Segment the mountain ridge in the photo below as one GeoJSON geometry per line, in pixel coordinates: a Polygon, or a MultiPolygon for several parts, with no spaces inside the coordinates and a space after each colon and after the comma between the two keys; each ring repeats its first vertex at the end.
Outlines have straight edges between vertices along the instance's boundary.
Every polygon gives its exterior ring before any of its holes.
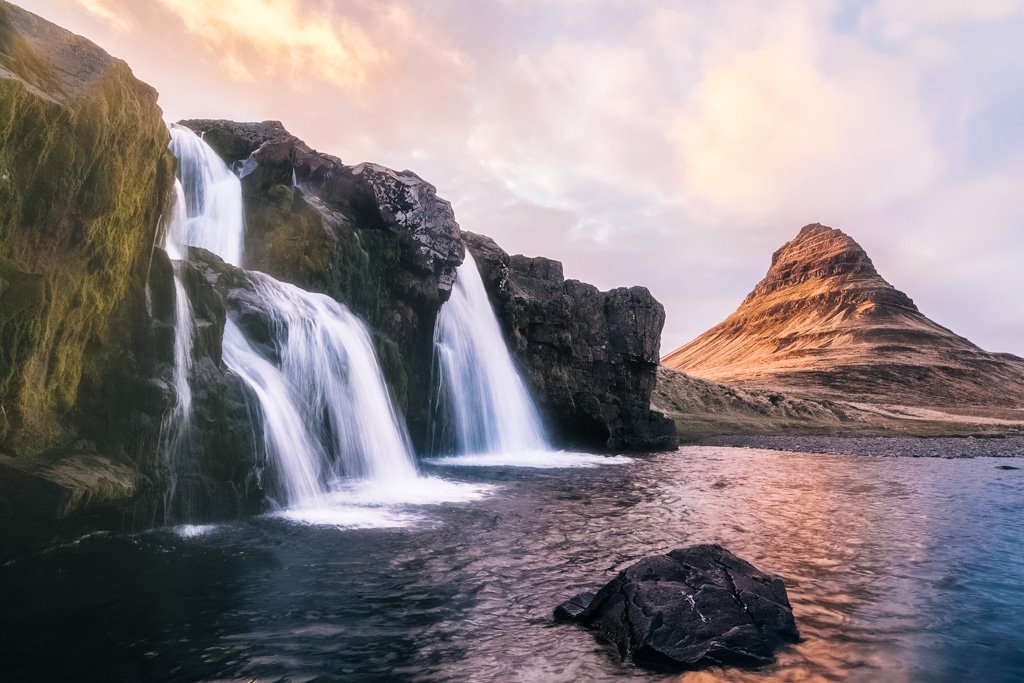
{"type": "Polygon", "coordinates": [[[796,236],[774,253],[768,272],[730,316],[695,339],[663,357],[662,365],[704,379],[752,389],[784,390],[817,398],[847,398],[877,403],[908,405],[973,405],[1024,406],[1024,360],[1010,354],[988,352],[925,316],[908,296],[880,276],[866,251],[848,234],[818,223],[805,225],[796,236]]]}

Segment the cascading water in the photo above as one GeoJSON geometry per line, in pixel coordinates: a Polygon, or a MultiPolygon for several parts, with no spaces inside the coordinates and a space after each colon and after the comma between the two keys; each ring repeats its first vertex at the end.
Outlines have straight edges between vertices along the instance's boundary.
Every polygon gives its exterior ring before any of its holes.
{"type": "Polygon", "coordinates": [[[164,248],[172,262],[175,303],[175,319],[173,380],[176,400],[174,408],[162,427],[164,445],[163,450],[166,455],[167,488],[165,502],[165,509],[170,517],[172,509],[183,507],[177,497],[177,473],[180,469],[179,457],[187,446],[192,410],[192,392],[189,383],[189,374],[192,364],[193,330],[193,310],[184,285],[182,270],[187,248],[186,243],[188,229],[186,203],[182,186],[179,181],[175,179],[172,203],[164,224],[164,248]]]}
{"type": "Polygon", "coordinates": [[[187,248],[187,216],[184,192],[179,180],[175,180],[173,203],[165,234],[164,248],[172,262],[174,273],[175,307],[175,357],[174,378],[177,400],[175,412],[180,422],[186,422],[191,410],[192,393],[188,381],[188,374],[191,367],[193,338],[193,313],[191,304],[186,292],[181,271],[187,248]]]}
{"type": "Polygon", "coordinates": [[[262,442],[279,475],[279,494],[284,502],[299,505],[314,505],[323,492],[328,459],[318,440],[311,434],[291,396],[288,384],[281,371],[254,349],[236,323],[229,319],[225,325],[223,344],[223,358],[226,365],[246,383],[260,407],[262,415],[262,442]]]}
{"type": "MultiPolygon", "coordinates": [[[[245,382],[260,410],[263,443],[275,474],[280,505],[304,511],[296,517],[319,522],[323,506],[332,501],[338,491],[350,492],[353,480],[386,485],[388,497],[414,480],[421,486],[432,479],[419,478],[404,423],[391,401],[367,329],[345,306],[324,295],[307,292],[261,273],[250,274],[249,303],[268,321],[272,332],[273,360],[257,350],[236,320],[226,322],[222,355],[226,366],[245,382]]],[[[231,264],[240,265],[245,237],[240,181],[200,138],[184,127],[172,126],[172,152],[177,156],[187,209],[187,244],[205,247],[231,264]]],[[[447,492],[463,499],[476,497],[480,490],[454,491],[449,485],[447,492]]]]}
{"type": "Polygon", "coordinates": [[[443,432],[436,436],[441,446],[462,454],[513,453],[550,450],[539,414],[524,381],[515,366],[503,337],[473,257],[467,251],[464,263],[459,267],[451,297],[442,307],[434,331],[437,410],[440,414],[434,423],[444,425],[443,432]]]}
{"type": "Polygon", "coordinates": [[[232,172],[212,148],[191,130],[182,126],[170,124],[171,139],[170,150],[178,161],[178,178],[183,187],[187,208],[187,228],[185,244],[207,249],[232,265],[241,266],[244,238],[244,216],[241,187],[238,177],[232,172]]]}
{"type": "Polygon", "coordinates": [[[291,395],[304,415],[323,416],[323,439],[332,453],[332,474],[337,477],[391,481],[416,478],[416,472],[408,436],[390,398],[368,333],[363,323],[344,306],[327,296],[308,292],[260,273],[251,273],[256,295],[270,315],[281,358],[281,370],[288,383],[291,395]]]}

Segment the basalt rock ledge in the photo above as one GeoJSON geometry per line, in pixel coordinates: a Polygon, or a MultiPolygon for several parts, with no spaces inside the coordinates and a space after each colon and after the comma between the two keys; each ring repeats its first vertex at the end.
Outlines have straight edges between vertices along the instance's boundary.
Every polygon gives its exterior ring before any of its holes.
{"type": "Polygon", "coordinates": [[[507,254],[490,238],[464,231],[465,245],[473,254],[512,351],[528,379],[558,439],[565,444],[612,450],[671,450],[679,444],[674,423],[651,407],[651,394],[656,384],[661,332],[665,319],[664,308],[645,287],[617,288],[604,293],[592,285],[564,278],[561,263],[546,258],[507,254]]]}

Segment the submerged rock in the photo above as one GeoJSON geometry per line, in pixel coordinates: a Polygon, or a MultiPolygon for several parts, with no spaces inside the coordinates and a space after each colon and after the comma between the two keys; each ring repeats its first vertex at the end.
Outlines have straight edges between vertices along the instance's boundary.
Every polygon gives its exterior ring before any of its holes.
{"type": "Polygon", "coordinates": [[[665,555],[646,558],[626,569],[597,593],[583,593],[558,606],[554,613],[556,620],[577,622],[616,645],[621,659],[631,658],[638,665],[667,669],[687,669],[718,665],[759,666],[773,662],[775,650],[786,643],[798,641],[799,635],[782,579],[762,572],[718,545],[697,545],[675,550],[665,555]]]}

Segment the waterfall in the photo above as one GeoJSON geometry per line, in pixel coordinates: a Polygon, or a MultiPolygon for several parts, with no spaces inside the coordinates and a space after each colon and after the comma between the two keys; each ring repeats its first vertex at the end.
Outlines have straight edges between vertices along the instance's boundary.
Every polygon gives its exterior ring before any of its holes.
{"type": "Polygon", "coordinates": [[[241,186],[239,180],[212,148],[191,130],[182,126],[170,124],[171,137],[170,150],[178,161],[177,175],[183,187],[187,208],[187,221],[186,244],[207,249],[232,265],[241,266],[244,240],[244,216],[241,186]]]}
{"type": "Polygon", "coordinates": [[[189,375],[192,364],[193,332],[193,310],[184,285],[182,269],[186,254],[187,224],[187,211],[183,189],[179,181],[175,180],[171,204],[163,224],[164,238],[163,246],[172,262],[174,295],[175,299],[173,384],[175,392],[175,405],[161,428],[167,480],[167,488],[165,500],[165,514],[170,515],[172,509],[180,508],[182,502],[177,497],[177,474],[181,468],[180,458],[187,445],[192,414],[192,392],[189,383],[189,375]]]}
{"type": "Polygon", "coordinates": [[[308,292],[260,273],[251,273],[257,299],[265,308],[271,320],[281,359],[281,370],[287,382],[293,400],[304,415],[323,416],[323,436],[333,463],[332,474],[336,477],[393,481],[415,478],[416,472],[409,437],[391,400],[368,332],[364,324],[344,306],[326,295],[308,292]]]}
{"type": "MultiPolygon", "coordinates": [[[[223,363],[246,384],[261,416],[262,441],[274,474],[280,505],[309,510],[323,506],[329,495],[353,480],[403,485],[418,476],[404,422],[392,402],[365,325],[343,305],[324,295],[305,291],[261,273],[249,272],[252,289],[245,294],[272,330],[273,359],[260,352],[234,318],[227,321],[223,342],[223,363]]],[[[171,149],[179,161],[179,174],[186,202],[186,244],[207,248],[232,265],[240,265],[244,246],[244,218],[240,180],[205,142],[185,127],[171,126],[171,149]]],[[[175,355],[181,367],[188,361],[175,355]]]]}
{"type": "Polygon", "coordinates": [[[175,179],[173,202],[165,230],[164,248],[172,262],[174,271],[175,317],[174,383],[177,399],[175,414],[180,423],[186,423],[191,410],[192,393],[188,382],[188,375],[192,362],[193,328],[193,310],[183,282],[182,270],[187,248],[187,214],[184,192],[180,182],[175,179]]]}
{"type": "Polygon", "coordinates": [[[458,269],[451,297],[442,307],[434,331],[435,367],[437,395],[435,424],[445,425],[440,439],[445,447],[464,454],[511,453],[550,450],[537,409],[526,385],[513,362],[473,257],[467,251],[465,261],[458,269]]]}
{"type": "Polygon", "coordinates": [[[323,493],[327,459],[319,442],[307,427],[294,401],[287,381],[281,371],[256,351],[234,321],[228,320],[225,326],[223,345],[223,358],[225,363],[249,388],[261,408],[263,443],[279,477],[279,496],[283,501],[293,504],[314,504],[323,493]]]}

